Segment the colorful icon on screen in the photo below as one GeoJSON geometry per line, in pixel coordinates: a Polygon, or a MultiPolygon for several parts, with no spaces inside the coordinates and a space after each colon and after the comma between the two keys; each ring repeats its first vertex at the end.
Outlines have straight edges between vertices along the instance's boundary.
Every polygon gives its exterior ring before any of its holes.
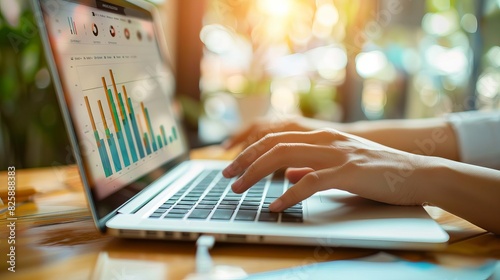
{"type": "Polygon", "coordinates": [[[116,35],[116,31],[114,27],[114,25],[113,27],[111,24],[110,28],[109,32],[110,30],[110,35],[113,37],[117,36],[116,35]]]}
{"type": "Polygon", "coordinates": [[[126,28],[125,27],[124,34],[126,38],[126,39],[130,39],[130,31],[126,28]]]}
{"type": "Polygon", "coordinates": [[[94,23],[92,27],[92,32],[94,36],[98,36],[99,31],[97,25],[94,23]]]}

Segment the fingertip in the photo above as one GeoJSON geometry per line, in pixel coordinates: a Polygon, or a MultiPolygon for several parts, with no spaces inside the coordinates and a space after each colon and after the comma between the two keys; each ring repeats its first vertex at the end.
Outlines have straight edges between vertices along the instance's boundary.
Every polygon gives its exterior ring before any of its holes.
{"type": "Polygon", "coordinates": [[[284,205],[283,201],[279,198],[274,201],[274,202],[270,204],[269,209],[273,212],[280,212],[284,210],[284,205]]]}
{"type": "Polygon", "coordinates": [[[232,148],[233,147],[233,143],[232,139],[227,139],[229,140],[225,140],[221,145],[222,148],[226,150],[228,150],[232,148]]]}
{"type": "Polygon", "coordinates": [[[241,179],[241,178],[237,180],[232,184],[231,188],[233,192],[238,193],[242,193],[242,183],[243,183],[241,179]]]}
{"type": "Polygon", "coordinates": [[[225,168],[222,172],[223,177],[227,178],[231,178],[232,177],[230,173],[225,168]]]}

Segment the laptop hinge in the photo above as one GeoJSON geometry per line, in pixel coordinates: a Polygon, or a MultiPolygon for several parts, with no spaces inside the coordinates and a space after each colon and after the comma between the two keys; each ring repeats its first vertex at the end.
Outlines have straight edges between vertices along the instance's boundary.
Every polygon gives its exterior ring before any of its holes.
{"type": "Polygon", "coordinates": [[[164,176],[163,176],[154,182],[147,188],[141,192],[135,197],[121,207],[117,211],[118,214],[132,214],[136,212],[156,197],[158,194],[184,174],[185,175],[190,166],[187,162],[183,162],[182,164],[170,171],[164,176]]]}

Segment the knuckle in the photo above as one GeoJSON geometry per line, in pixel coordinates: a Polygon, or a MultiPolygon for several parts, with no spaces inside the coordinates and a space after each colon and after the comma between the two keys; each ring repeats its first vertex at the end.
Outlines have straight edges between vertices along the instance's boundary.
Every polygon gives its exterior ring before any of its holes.
{"type": "Polygon", "coordinates": [[[302,180],[303,180],[305,184],[309,187],[313,187],[317,185],[320,181],[321,180],[319,176],[316,172],[312,172],[305,175],[302,180]]]}
{"type": "Polygon", "coordinates": [[[260,139],[262,139],[261,142],[264,146],[269,147],[275,146],[277,143],[276,138],[277,134],[275,133],[267,133],[260,139]]]}
{"type": "Polygon", "coordinates": [[[290,188],[286,193],[286,197],[287,203],[289,203],[291,205],[299,202],[303,199],[299,190],[297,189],[299,188],[290,188]]]}
{"type": "Polygon", "coordinates": [[[279,143],[275,145],[274,146],[271,150],[271,153],[284,154],[288,153],[291,147],[291,144],[287,143],[279,143]]]}
{"type": "Polygon", "coordinates": [[[245,172],[245,174],[254,174],[257,170],[255,164],[250,164],[245,172]]]}
{"type": "Polygon", "coordinates": [[[326,139],[330,141],[332,141],[337,140],[341,138],[341,133],[340,135],[339,131],[332,129],[323,129],[316,132],[318,136],[322,138],[320,139],[326,139]]]}

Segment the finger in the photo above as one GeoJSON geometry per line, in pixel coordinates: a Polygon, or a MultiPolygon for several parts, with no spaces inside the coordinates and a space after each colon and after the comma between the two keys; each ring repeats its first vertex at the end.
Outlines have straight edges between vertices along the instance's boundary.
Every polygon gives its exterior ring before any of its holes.
{"type": "Polygon", "coordinates": [[[274,212],[280,212],[308,198],[317,192],[331,188],[336,185],[336,181],[339,176],[336,168],[332,168],[314,171],[307,174],[298,182],[290,188],[280,197],[270,204],[269,209],[274,212]]]}
{"type": "Polygon", "coordinates": [[[290,131],[308,131],[303,127],[298,125],[296,122],[292,121],[281,120],[275,121],[266,120],[261,122],[257,122],[243,132],[238,134],[231,138],[223,144],[224,148],[230,149],[237,145],[242,145],[243,149],[248,147],[268,134],[273,133],[283,132],[290,131]]]}
{"type": "Polygon", "coordinates": [[[285,172],[285,177],[293,184],[297,183],[302,177],[309,173],[314,171],[314,169],[307,167],[305,168],[288,168],[285,172]]]}
{"type": "Polygon", "coordinates": [[[246,170],[242,176],[233,183],[232,188],[234,192],[239,193],[244,192],[264,177],[283,167],[309,167],[317,170],[325,168],[329,166],[338,164],[335,150],[330,147],[307,144],[285,143],[287,144],[280,143],[260,157],[255,160],[246,170]]]}
{"type": "Polygon", "coordinates": [[[223,172],[223,175],[228,178],[236,176],[241,173],[253,163],[253,162],[276,146],[281,143],[303,143],[312,144],[316,142],[316,138],[321,138],[325,136],[320,132],[314,131],[316,132],[285,132],[269,134],[243,151],[223,172]]]}

